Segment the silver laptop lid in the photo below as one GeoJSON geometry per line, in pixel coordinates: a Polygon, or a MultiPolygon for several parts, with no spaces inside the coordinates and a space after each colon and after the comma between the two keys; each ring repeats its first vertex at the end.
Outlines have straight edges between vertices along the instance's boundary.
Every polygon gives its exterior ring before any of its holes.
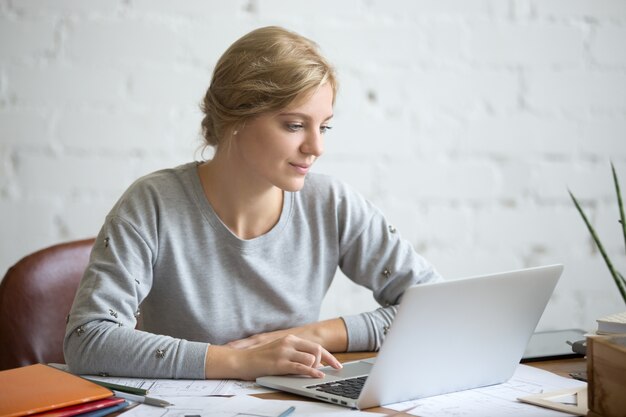
{"type": "Polygon", "coordinates": [[[499,383],[511,377],[540,318],[563,270],[562,264],[414,286],[406,290],[393,323],[357,403],[360,409],[499,383]]]}

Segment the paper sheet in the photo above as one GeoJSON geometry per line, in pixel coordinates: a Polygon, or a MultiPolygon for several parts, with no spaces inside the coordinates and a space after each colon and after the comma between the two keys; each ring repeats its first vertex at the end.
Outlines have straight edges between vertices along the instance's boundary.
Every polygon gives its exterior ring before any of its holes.
{"type": "Polygon", "coordinates": [[[273,390],[262,387],[251,381],[229,380],[184,380],[136,378],[86,376],[87,378],[149,390],[149,396],[225,396],[255,394],[273,392],[273,390]]]}
{"type": "Polygon", "coordinates": [[[154,407],[141,404],[123,414],[124,417],[183,417],[187,416],[214,417],[276,417],[293,405],[296,410],[290,415],[294,417],[321,416],[326,417],[369,417],[384,416],[384,414],[362,412],[319,402],[270,400],[247,396],[232,397],[160,397],[174,403],[174,405],[166,408],[154,407]]]}
{"type": "Polygon", "coordinates": [[[526,365],[519,365],[511,379],[504,383],[496,385],[400,403],[386,406],[388,408],[396,410],[405,410],[410,407],[415,407],[407,413],[424,417],[445,417],[449,416],[462,417],[507,417],[511,416],[538,417],[561,417],[570,415],[560,412],[520,402],[516,398],[528,395],[560,390],[566,388],[585,387],[585,382],[559,376],[550,372],[526,365]]]}

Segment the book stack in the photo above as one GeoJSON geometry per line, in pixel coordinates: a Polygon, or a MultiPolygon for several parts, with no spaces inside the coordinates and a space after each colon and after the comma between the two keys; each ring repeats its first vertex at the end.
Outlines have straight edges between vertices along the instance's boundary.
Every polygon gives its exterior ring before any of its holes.
{"type": "Polygon", "coordinates": [[[617,334],[622,333],[626,334],[626,311],[621,313],[614,314],[604,317],[597,320],[598,326],[596,334],[602,335],[617,334]]]}
{"type": "Polygon", "coordinates": [[[128,402],[123,399],[115,397],[112,391],[85,379],[43,364],[36,364],[8,370],[0,371],[0,417],[19,417],[23,416],[42,417],[68,417],[72,416],[91,417],[101,417],[120,410],[128,406],[128,402]]]}

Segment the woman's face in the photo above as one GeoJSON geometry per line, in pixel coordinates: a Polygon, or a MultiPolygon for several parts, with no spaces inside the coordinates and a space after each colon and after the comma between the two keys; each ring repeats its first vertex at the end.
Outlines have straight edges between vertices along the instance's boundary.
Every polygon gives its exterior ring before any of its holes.
{"type": "Polygon", "coordinates": [[[298,100],[291,106],[277,113],[265,114],[248,121],[233,138],[233,147],[241,169],[249,175],[249,180],[258,182],[261,187],[274,186],[286,191],[298,191],[303,187],[305,177],[314,162],[323,152],[323,135],[330,127],[329,122],[333,114],[333,90],[329,84],[325,84],[318,89],[298,100]]]}

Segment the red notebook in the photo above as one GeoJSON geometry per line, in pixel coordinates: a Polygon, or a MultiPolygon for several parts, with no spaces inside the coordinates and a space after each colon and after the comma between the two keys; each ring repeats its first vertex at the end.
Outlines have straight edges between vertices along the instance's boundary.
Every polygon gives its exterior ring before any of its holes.
{"type": "Polygon", "coordinates": [[[108,389],[82,378],[46,365],[36,364],[8,370],[0,371],[0,417],[16,417],[34,414],[111,397],[113,393],[108,389]]]}
{"type": "Polygon", "coordinates": [[[105,398],[107,399],[97,400],[86,403],[65,407],[50,411],[30,415],[33,417],[69,417],[93,411],[105,409],[126,401],[122,398],[105,398]]]}

